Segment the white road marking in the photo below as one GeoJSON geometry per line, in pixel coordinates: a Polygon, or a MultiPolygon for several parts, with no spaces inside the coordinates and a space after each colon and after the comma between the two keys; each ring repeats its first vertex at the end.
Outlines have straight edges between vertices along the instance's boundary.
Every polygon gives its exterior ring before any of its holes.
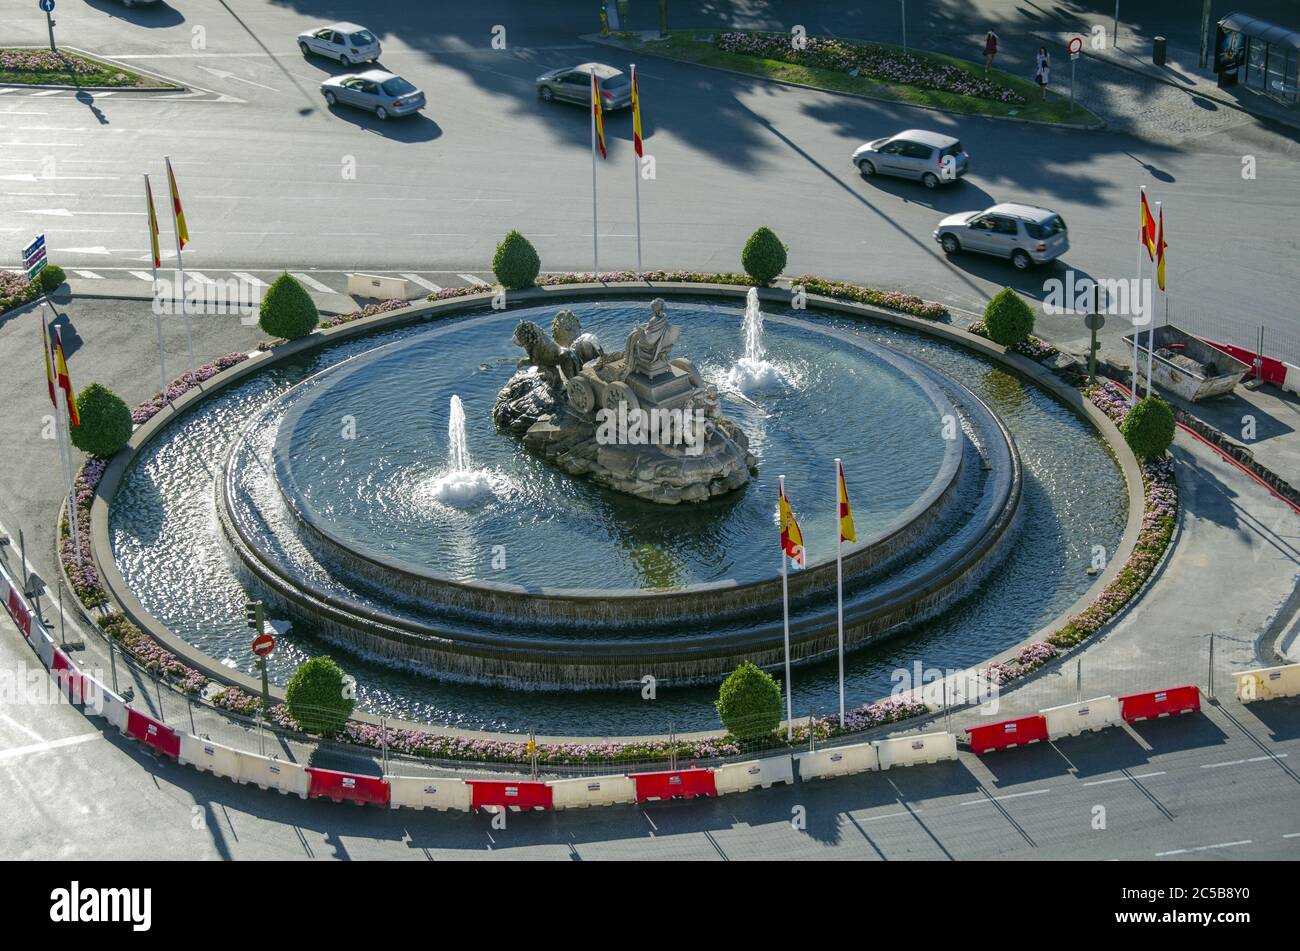
{"type": "Polygon", "coordinates": [[[14,728],[26,734],[38,743],[44,743],[45,741],[41,735],[8,715],[0,712],[0,718],[14,728]]]}
{"type": "Polygon", "coordinates": [[[914,813],[918,813],[923,810],[918,808],[911,811],[903,811],[877,816],[860,818],[854,821],[867,822],[874,821],[896,817],[904,817],[912,815],[914,813]]]}
{"type": "Polygon", "coordinates": [[[11,88],[4,88],[0,90],[0,95],[4,95],[16,91],[11,88]]]}
{"type": "Polygon", "coordinates": [[[994,801],[1001,801],[1023,797],[1047,793],[1051,791],[1050,789],[1041,789],[992,797],[978,800],[973,800],[961,803],[961,805],[965,805],[982,804],[994,801]]]}
{"type": "Polygon", "coordinates": [[[1284,758],[1289,754],[1283,753],[1281,754],[1270,754],[1262,756],[1210,764],[1201,764],[1200,768],[1207,769],[1238,765],[1249,763],[1274,760],[1284,758]]]}
{"type": "Polygon", "coordinates": [[[1190,848],[1180,849],[1157,853],[1155,853],[1155,857],[1160,857],[1225,848],[1248,844],[1251,844],[1253,840],[1241,840],[1239,841],[1229,842],[1190,848]]]}
{"type": "Polygon", "coordinates": [[[455,275],[473,286],[480,286],[485,287],[490,286],[487,282],[482,280],[474,275],[462,273],[455,275]]]}
{"type": "Polygon", "coordinates": [[[276,92],[281,91],[274,87],[268,86],[239,76],[229,71],[221,70],[200,65],[195,68],[197,68],[221,78],[234,80],[246,83],[253,86],[276,92]]]}
{"type": "Polygon", "coordinates": [[[88,270],[72,269],[73,273],[82,278],[89,279],[102,279],[102,276],[95,272],[88,270]]]}
{"type": "Polygon", "coordinates": [[[431,291],[436,292],[442,289],[440,286],[417,275],[412,273],[402,273],[400,276],[431,291]]]}
{"type": "Polygon", "coordinates": [[[192,279],[196,282],[202,284],[211,284],[215,282],[212,279],[206,276],[204,273],[192,270],[186,271],[186,276],[188,279],[192,279]]]}
{"type": "Polygon", "coordinates": [[[72,217],[74,213],[66,209],[58,208],[60,209],[45,209],[23,210],[17,210],[12,213],[16,214],[23,214],[62,217],[72,217]]]}
{"type": "Polygon", "coordinates": [[[15,748],[0,751],[0,762],[32,754],[76,745],[102,739],[102,734],[96,732],[15,748]]]}
{"type": "Polygon", "coordinates": [[[1158,771],[1129,777],[1119,777],[1108,779],[1083,783],[1082,786],[1093,786],[1125,781],[1149,778],[1166,774],[1166,771],[1158,771]]]}
{"type": "Polygon", "coordinates": [[[59,248],[60,253],[65,254],[75,253],[86,254],[101,255],[106,256],[110,254],[110,250],[103,246],[96,246],[92,247],[66,248],[59,248]]]}
{"type": "Polygon", "coordinates": [[[308,275],[300,272],[291,272],[291,276],[311,288],[321,292],[330,293],[334,293],[333,289],[308,275]]]}
{"type": "Polygon", "coordinates": [[[54,89],[52,90],[43,90],[32,94],[33,97],[45,97],[58,95],[65,90],[54,89]]]}
{"type": "Polygon", "coordinates": [[[154,279],[152,274],[150,273],[137,270],[130,270],[128,273],[141,280],[152,283],[154,279]]]}
{"type": "Polygon", "coordinates": [[[270,285],[246,272],[233,272],[234,276],[256,287],[266,287],[270,285]]]}
{"type": "Polygon", "coordinates": [[[1282,838],[1287,839],[1300,837],[1300,832],[1296,832],[1298,833],[1283,834],[1282,838]]]}

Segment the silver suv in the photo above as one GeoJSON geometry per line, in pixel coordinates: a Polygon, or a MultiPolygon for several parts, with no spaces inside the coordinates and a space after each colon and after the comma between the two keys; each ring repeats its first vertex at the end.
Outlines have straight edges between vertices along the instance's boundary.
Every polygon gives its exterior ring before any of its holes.
{"type": "Polygon", "coordinates": [[[934,188],[941,184],[955,182],[967,173],[970,157],[963,149],[959,140],[951,136],[915,129],[866,143],[855,150],[851,160],[865,178],[878,174],[892,175],[921,181],[927,188],[934,188]]]}
{"type": "Polygon", "coordinates": [[[950,215],[941,220],[933,235],[948,256],[964,250],[979,252],[1009,259],[1018,270],[1026,270],[1033,265],[1045,263],[1063,255],[1069,247],[1067,226],[1060,215],[1044,208],[1004,202],[981,212],[969,212],[950,215]]]}

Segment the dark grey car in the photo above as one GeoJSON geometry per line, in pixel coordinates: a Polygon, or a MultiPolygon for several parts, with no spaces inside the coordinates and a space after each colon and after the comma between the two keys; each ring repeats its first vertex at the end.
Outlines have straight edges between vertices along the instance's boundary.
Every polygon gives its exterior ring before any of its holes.
{"type": "Polygon", "coordinates": [[[616,68],[597,63],[586,63],[578,66],[553,70],[538,77],[536,81],[539,97],[545,101],[561,100],[589,105],[591,100],[591,75],[595,73],[601,96],[602,108],[607,111],[631,107],[631,84],[628,76],[616,68]]]}

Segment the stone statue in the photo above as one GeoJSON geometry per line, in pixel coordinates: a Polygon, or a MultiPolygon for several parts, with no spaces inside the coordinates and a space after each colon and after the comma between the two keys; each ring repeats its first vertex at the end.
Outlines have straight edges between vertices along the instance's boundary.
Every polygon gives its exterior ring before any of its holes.
{"type": "Polygon", "coordinates": [[[623,378],[633,373],[643,373],[650,378],[668,371],[670,353],[681,329],[668,323],[664,302],[660,297],[651,302],[652,317],[648,322],[635,326],[628,336],[624,356],[623,378]]]}

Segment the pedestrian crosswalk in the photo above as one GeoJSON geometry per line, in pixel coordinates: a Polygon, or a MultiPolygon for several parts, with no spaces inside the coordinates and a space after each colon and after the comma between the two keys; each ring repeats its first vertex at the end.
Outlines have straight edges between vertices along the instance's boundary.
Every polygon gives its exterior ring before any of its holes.
{"type": "MultiPolygon", "coordinates": [[[[413,299],[451,287],[471,287],[487,289],[495,284],[495,278],[489,273],[434,271],[399,272],[368,270],[367,274],[399,278],[408,282],[409,297],[413,299]]],[[[143,282],[152,284],[154,277],[152,271],[123,267],[68,267],[67,272],[69,283],[75,293],[78,282],[97,282],[93,289],[97,293],[117,293],[121,282],[133,285],[143,282]]],[[[201,271],[186,268],[185,274],[187,285],[203,285],[226,284],[233,281],[259,290],[268,288],[271,282],[283,272],[279,269],[269,270],[257,269],[245,270],[208,269],[201,271]]],[[[348,271],[299,270],[288,272],[312,293],[347,296],[348,271]]],[[[175,280],[174,267],[164,267],[157,272],[160,279],[175,280]]],[[[138,289],[147,293],[147,288],[138,289]]]]}

